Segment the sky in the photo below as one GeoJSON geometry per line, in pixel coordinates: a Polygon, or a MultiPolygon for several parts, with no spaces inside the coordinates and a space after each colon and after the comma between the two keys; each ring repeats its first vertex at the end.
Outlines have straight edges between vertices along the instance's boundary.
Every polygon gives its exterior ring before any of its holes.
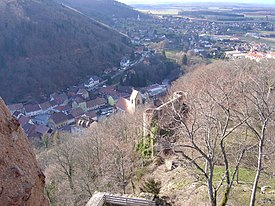
{"type": "Polygon", "coordinates": [[[127,4],[136,3],[143,3],[145,4],[149,2],[152,3],[165,3],[163,2],[172,3],[177,2],[181,3],[188,2],[221,2],[238,3],[252,3],[271,4],[275,5],[275,0],[116,0],[127,4]]]}

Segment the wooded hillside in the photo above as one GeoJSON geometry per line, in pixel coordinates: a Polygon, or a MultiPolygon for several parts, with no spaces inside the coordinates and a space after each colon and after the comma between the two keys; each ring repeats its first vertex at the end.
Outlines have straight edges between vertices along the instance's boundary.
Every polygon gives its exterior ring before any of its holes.
{"type": "Polygon", "coordinates": [[[114,65],[118,65],[122,57],[132,49],[129,46],[129,40],[124,36],[109,28],[101,24],[64,7],[50,0],[48,1],[21,0],[9,1],[0,1],[0,85],[1,89],[0,94],[8,103],[24,100],[31,96],[38,97],[68,86],[73,85],[77,83],[88,75],[99,73],[107,67],[114,65]]]}
{"type": "Polygon", "coordinates": [[[79,10],[89,16],[96,19],[101,22],[103,22],[111,26],[114,22],[114,18],[121,18],[125,19],[130,18],[138,18],[138,14],[141,18],[149,18],[149,16],[135,10],[131,7],[127,5],[117,1],[113,0],[57,0],[58,2],[62,2],[75,8],[79,10]]]}

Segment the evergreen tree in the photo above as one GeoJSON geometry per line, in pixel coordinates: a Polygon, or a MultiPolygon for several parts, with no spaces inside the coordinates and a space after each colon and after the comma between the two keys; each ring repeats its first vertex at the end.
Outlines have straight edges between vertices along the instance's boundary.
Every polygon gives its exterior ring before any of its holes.
{"type": "Polygon", "coordinates": [[[181,61],[182,65],[187,65],[188,59],[187,60],[187,55],[185,53],[182,57],[181,61]]]}
{"type": "Polygon", "coordinates": [[[142,188],[140,188],[142,192],[150,193],[156,195],[154,196],[158,196],[160,192],[161,188],[161,182],[159,181],[157,181],[153,178],[149,178],[142,186],[142,188]]]}
{"type": "Polygon", "coordinates": [[[166,54],[165,50],[162,50],[162,56],[166,58],[166,54]]]}

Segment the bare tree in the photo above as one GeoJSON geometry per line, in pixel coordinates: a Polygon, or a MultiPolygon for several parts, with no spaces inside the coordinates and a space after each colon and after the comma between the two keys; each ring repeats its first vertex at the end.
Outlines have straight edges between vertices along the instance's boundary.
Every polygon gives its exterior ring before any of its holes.
{"type": "Polygon", "coordinates": [[[174,152],[195,167],[203,176],[207,184],[209,200],[211,205],[214,206],[218,204],[218,199],[221,199],[220,205],[226,205],[233,184],[243,158],[246,151],[254,147],[254,145],[245,142],[245,137],[241,135],[246,129],[246,124],[249,120],[250,116],[238,113],[240,109],[238,103],[240,96],[238,89],[239,74],[236,69],[226,70],[222,68],[211,68],[206,72],[200,71],[200,75],[195,77],[196,81],[191,85],[197,88],[188,87],[184,87],[189,89],[189,94],[186,96],[185,103],[181,108],[176,108],[179,107],[174,105],[172,109],[173,113],[169,115],[174,118],[170,121],[164,120],[168,125],[172,125],[177,141],[174,147],[174,152]],[[213,181],[216,166],[222,166],[224,169],[224,174],[218,183],[213,181]],[[216,72],[219,73],[218,77],[216,72]]]}
{"type": "Polygon", "coordinates": [[[242,115],[251,117],[245,121],[245,123],[255,136],[258,147],[257,169],[253,185],[250,203],[250,206],[254,206],[255,205],[257,189],[261,173],[263,169],[263,159],[266,139],[268,138],[268,129],[272,126],[274,118],[274,107],[275,93],[274,95],[275,77],[274,79],[275,72],[271,61],[265,63],[255,64],[253,67],[243,68],[239,71],[241,77],[240,80],[240,91],[243,97],[241,103],[243,106],[242,115]]]}
{"type": "Polygon", "coordinates": [[[73,177],[75,168],[75,160],[76,162],[75,156],[76,152],[75,145],[70,142],[64,142],[64,143],[60,145],[55,149],[54,156],[55,157],[60,170],[66,177],[69,183],[69,186],[72,191],[74,191],[74,184],[73,177]]]}

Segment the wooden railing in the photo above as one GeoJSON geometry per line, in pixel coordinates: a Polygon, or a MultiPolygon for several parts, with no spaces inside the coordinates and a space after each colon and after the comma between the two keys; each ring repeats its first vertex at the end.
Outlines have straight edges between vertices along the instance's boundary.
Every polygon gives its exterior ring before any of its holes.
{"type": "Polygon", "coordinates": [[[97,205],[98,206],[104,206],[105,202],[105,194],[102,199],[101,199],[97,205]]]}
{"type": "Polygon", "coordinates": [[[136,198],[132,198],[117,196],[108,195],[104,195],[103,199],[105,203],[113,204],[117,205],[126,206],[156,206],[156,203],[153,201],[140,199],[136,198]]]}

